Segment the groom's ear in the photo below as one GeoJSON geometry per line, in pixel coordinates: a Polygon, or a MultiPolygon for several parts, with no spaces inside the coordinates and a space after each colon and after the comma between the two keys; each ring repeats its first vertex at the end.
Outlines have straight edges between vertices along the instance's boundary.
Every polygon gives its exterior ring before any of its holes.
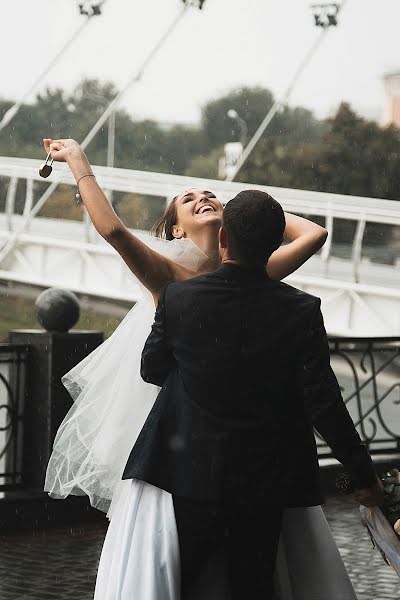
{"type": "Polygon", "coordinates": [[[184,231],[181,226],[177,225],[173,225],[172,228],[172,233],[173,237],[179,239],[183,238],[185,234],[184,231]]]}
{"type": "Polygon", "coordinates": [[[220,227],[218,234],[218,237],[220,249],[221,249],[225,250],[227,247],[227,236],[225,230],[222,228],[224,227],[220,227]]]}

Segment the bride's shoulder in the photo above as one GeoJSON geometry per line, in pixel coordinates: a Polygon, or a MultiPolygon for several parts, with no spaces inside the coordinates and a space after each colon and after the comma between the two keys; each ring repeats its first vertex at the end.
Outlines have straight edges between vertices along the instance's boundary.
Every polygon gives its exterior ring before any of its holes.
{"type": "Polygon", "coordinates": [[[174,278],[172,283],[171,281],[171,285],[180,284],[185,284],[193,279],[198,277],[199,275],[198,273],[191,270],[177,263],[174,263],[174,278]]]}
{"type": "Polygon", "coordinates": [[[192,240],[185,238],[170,240],[154,237],[149,237],[146,241],[148,246],[172,262],[176,265],[177,278],[181,277],[183,279],[197,274],[208,259],[208,257],[192,240]]]}

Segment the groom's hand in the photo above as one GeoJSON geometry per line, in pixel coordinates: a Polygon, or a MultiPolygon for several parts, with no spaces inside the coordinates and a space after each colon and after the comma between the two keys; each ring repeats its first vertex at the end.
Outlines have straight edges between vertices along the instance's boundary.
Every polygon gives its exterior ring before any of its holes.
{"type": "Polygon", "coordinates": [[[354,493],[354,499],[360,504],[367,507],[378,506],[382,506],[384,499],[384,490],[382,482],[379,480],[377,480],[374,485],[369,488],[356,489],[354,493]]]}

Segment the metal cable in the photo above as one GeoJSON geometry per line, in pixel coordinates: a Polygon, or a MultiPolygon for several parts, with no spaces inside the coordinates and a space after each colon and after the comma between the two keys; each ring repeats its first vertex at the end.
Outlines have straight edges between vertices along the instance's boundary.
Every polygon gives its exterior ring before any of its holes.
{"type": "Polygon", "coordinates": [[[65,51],[72,45],[89,23],[91,16],[88,16],[67,41],[53,58],[30,87],[16,103],[6,111],[0,123],[0,132],[14,119],[22,105],[38,86],[65,51]]]}
{"type": "MultiPolygon", "coordinates": [[[[146,68],[162,47],[178,24],[192,5],[192,1],[188,1],[184,6],[151,50],[143,62],[139,69],[128,81],[124,88],[120,91],[101,116],[84,139],[81,145],[82,149],[85,149],[112,113],[117,107],[122,98],[133,84],[141,79],[146,68]]],[[[0,252],[0,264],[12,249],[19,236],[27,227],[30,221],[41,209],[59,184],[61,178],[59,175],[39,199],[35,205],[27,215],[24,221],[17,231],[13,233],[0,252]]]]}
{"type": "MultiPolygon", "coordinates": [[[[329,30],[329,27],[325,27],[307,52],[296,71],[289,85],[279,99],[275,101],[273,105],[256,131],[241,155],[240,159],[236,164],[232,173],[225,178],[225,180],[230,182],[234,180],[239,171],[247,160],[279,109],[286,103],[293,89],[304,70],[318,49],[329,30]]],[[[342,10],[347,1],[348,0],[343,0],[340,7],[340,11],[342,10]]]]}

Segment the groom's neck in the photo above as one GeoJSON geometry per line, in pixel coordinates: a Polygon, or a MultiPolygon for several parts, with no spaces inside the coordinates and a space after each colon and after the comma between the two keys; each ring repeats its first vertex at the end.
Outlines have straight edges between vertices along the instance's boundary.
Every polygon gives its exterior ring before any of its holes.
{"type": "Polygon", "coordinates": [[[229,247],[227,246],[226,246],[221,249],[221,263],[224,264],[230,264],[238,266],[243,267],[245,266],[243,262],[234,252],[230,251],[229,247]]]}
{"type": "Polygon", "coordinates": [[[230,264],[243,267],[244,266],[242,262],[238,259],[228,258],[223,258],[221,262],[223,263],[221,264],[230,264]]]}
{"type": "Polygon", "coordinates": [[[265,268],[264,264],[246,262],[238,258],[231,256],[227,253],[221,257],[221,263],[225,265],[232,265],[240,267],[245,270],[255,271],[256,270],[264,270],[265,268]]]}

